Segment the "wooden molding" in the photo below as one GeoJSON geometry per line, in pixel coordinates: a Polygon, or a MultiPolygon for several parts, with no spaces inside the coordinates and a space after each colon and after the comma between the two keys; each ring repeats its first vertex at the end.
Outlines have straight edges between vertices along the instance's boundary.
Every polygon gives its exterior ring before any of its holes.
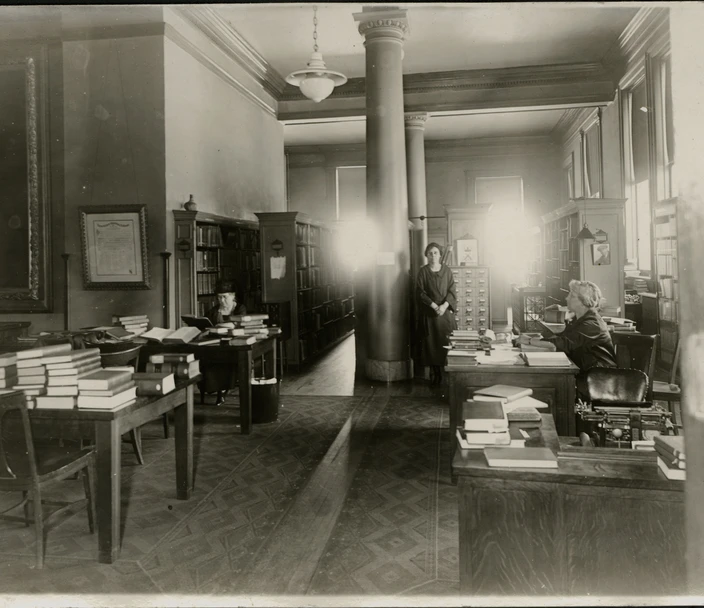
{"type": "Polygon", "coordinates": [[[266,60],[235,30],[231,24],[208,5],[191,5],[172,8],[184,18],[198,29],[217,47],[254,77],[269,94],[276,98],[280,96],[286,85],[284,78],[276,72],[266,60]]]}
{"type": "Polygon", "coordinates": [[[173,26],[166,24],[165,31],[165,38],[167,38],[176,44],[214,74],[220,78],[239,92],[247,99],[272,116],[276,117],[276,107],[268,102],[260,96],[251,91],[247,86],[242,83],[226,69],[219,65],[204,52],[189,40],[173,26]]]}

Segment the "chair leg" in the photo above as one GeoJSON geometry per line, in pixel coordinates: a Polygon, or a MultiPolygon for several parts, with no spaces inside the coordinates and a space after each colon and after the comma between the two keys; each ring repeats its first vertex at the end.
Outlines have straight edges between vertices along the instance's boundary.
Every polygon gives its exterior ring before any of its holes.
{"type": "Polygon", "coordinates": [[[92,462],[87,465],[83,471],[83,479],[84,487],[87,503],[87,513],[89,529],[90,533],[93,534],[95,530],[95,524],[97,517],[94,497],[95,493],[94,465],[92,462]]]}
{"type": "Polygon", "coordinates": [[[130,431],[130,437],[135,455],[140,465],[144,465],[144,461],[142,453],[141,433],[141,429],[138,427],[130,431]]]}
{"type": "Polygon", "coordinates": [[[24,504],[23,508],[25,520],[25,527],[29,527],[30,523],[29,510],[28,491],[24,491],[22,492],[24,504]]]}
{"type": "Polygon", "coordinates": [[[43,569],[44,557],[44,537],[43,514],[41,500],[41,494],[38,488],[36,486],[32,492],[32,498],[35,524],[36,546],[36,569],[43,569]]]}
{"type": "Polygon", "coordinates": [[[169,438],[169,418],[168,413],[164,413],[166,414],[163,414],[163,424],[164,438],[167,439],[169,438]]]}

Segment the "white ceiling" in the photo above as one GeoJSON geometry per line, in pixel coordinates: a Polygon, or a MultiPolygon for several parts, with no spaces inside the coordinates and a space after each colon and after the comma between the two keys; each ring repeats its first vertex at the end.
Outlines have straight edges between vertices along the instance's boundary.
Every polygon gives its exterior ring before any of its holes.
{"type": "MultiPolygon", "coordinates": [[[[570,5],[555,3],[419,3],[396,5],[407,9],[410,34],[404,44],[403,70],[405,74],[458,70],[601,61],[637,10],[637,6],[620,3],[576,3],[570,5]]],[[[216,5],[218,11],[271,65],[282,76],[304,67],[313,49],[313,5],[297,3],[278,4],[253,3],[245,4],[216,5]]],[[[363,77],[365,68],[363,40],[352,15],[362,11],[362,3],[318,4],[318,45],[329,68],[342,72],[349,77],[363,77]]]]}
{"type": "MultiPolygon", "coordinates": [[[[405,74],[574,63],[601,62],[639,8],[633,4],[559,3],[417,3],[395,5],[407,9],[410,33],[404,43],[403,70],[405,74]]],[[[259,52],[281,77],[304,67],[313,49],[313,5],[298,3],[277,4],[253,3],[247,4],[217,5],[217,10],[248,43],[259,52]]],[[[431,140],[549,134],[562,114],[561,110],[513,113],[509,112],[459,116],[432,116],[426,125],[425,138],[431,140]]],[[[362,11],[362,3],[318,4],[318,44],[329,69],[340,71],[350,78],[365,76],[365,49],[353,15],[362,11]]],[[[359,118],[340,122],[326,120],[284,124],[285,145],[362,143],[365,138],[365,121],[359,118]]]]}

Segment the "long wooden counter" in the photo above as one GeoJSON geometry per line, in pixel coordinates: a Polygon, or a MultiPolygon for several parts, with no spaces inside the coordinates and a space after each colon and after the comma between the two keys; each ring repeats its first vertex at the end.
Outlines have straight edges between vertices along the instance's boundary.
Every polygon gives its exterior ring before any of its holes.
{"type": "Polygon", "coordinates": [[[499,594],[525,594],[594,596],[605,595],[661,596],[685,593],[684,482],[668,480],[658,471],[654,453],[619,450],[620,455],[604,448],[573,448],[573,438],[558,438],[552,416],[544,414],[542,429],[533,431],[526,445],[551,447],[558,455],[559,468],[555,469],[526,469],[489,467],[481,450],[457,450],[451,467],[459,482],[460,584],[462,593],[482,595],[499,594]]]}

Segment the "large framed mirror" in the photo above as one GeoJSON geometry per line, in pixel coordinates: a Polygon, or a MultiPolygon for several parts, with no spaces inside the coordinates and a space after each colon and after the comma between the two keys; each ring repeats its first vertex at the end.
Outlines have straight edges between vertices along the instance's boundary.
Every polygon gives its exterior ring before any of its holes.
{"type": "Polygon", "coordinates": [[[48,188],[47,121],[45,116],[47,104],[45,71],[46,61],[41,49],[30,53],[12,54],[0,51],[0,313],[15,312],[48,312],[51,308],[51,292],[49,278],[50,243],[48,224],[49,213],[48,188]]]}

